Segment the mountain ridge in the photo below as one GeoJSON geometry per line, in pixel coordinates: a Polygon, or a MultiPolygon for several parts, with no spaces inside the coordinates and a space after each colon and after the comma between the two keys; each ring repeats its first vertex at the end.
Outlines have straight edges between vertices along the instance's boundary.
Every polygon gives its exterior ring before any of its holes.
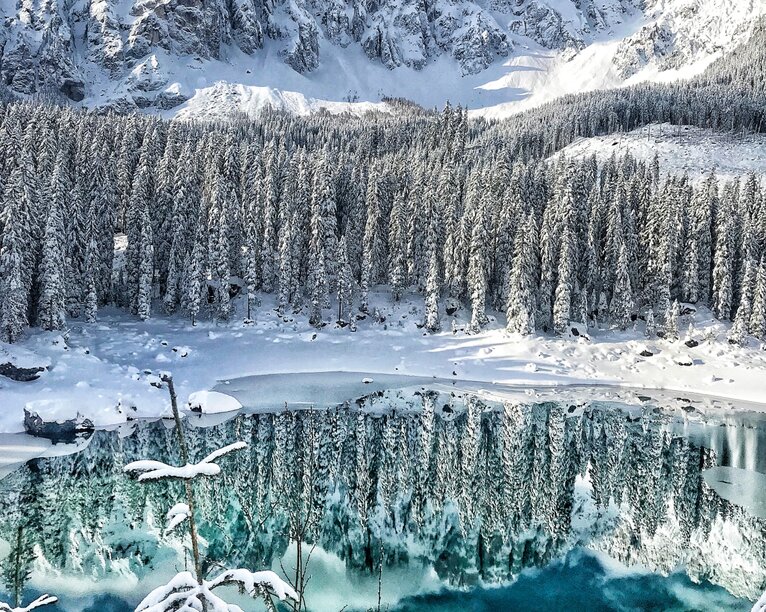
{"type": "Polygon", "coordinates": [[[408,98],[425,106],[439,106],[449,99],[475,110],[488,109],[491,116],[502,116],[566,93],[609,87],[645,80],[669,80],[698,73],[711,61],[746,38],[756,20],[766,9],[752,0],[518,0],[420,0],[416,3],[346,0],[24,0],[15,7],[3,0],[0,11],[5,28],[0,33],[0,81],[15,96],[47,95],[73,104],[127,112],[144,109],[174,114],[181,104],[221,82],[246,87],[270,88],[330,102],[377,102],[388,96],[408,98]]]}

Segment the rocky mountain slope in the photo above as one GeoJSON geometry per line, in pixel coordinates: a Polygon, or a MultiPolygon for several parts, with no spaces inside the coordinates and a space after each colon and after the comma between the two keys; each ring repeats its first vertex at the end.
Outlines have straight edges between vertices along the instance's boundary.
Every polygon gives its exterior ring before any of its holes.
{"type": "Polygon", "coordinates": [[[755,0],[107,0],[0,0],[0,85],[16,95],[29,96],[41,93],[88,106],[108,106],[122,110],[141,108],[171,109],[222,80],[230,84],[279,88],[322,99],[351,102],[358,100],[378,101],[386,95],[407,97],[426,105],[441,105],[447,98],[475,109],[522,100],[545,89],[546,99],[559,94],[560,83],[566,81],[565,91],[616,85],[631,79],[672,78],[682,69],[695,70],[746,37],[758,15],[766,13],[765,3],[755,0]]]}

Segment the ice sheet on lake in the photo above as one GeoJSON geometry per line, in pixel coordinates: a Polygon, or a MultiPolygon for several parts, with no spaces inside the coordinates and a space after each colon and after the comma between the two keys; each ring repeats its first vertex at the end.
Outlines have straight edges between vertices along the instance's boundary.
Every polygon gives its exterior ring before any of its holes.
{"type": "Polygon", "coordinates": [[[703,477],[706,483],[722,498],[745,509],[751,514],[757,517],[766,519],[766,474],[754,471],[730,467],[718,466],[703,471],[703,477]]]}
{"type": "Polygon", "coordinates": [[[299,374],[291,373],[255,375],[222,382],[214,388],[214,391],[227,394],[237,399],[245,408],[263,410],[283,408],[287,404],[290,408],[314,406],[318,408],[331,407],[375,393],[408,388],[426,387],[430,389],[437,389],[442,386],[453,386],[455,381],[441,378],[355,372],[311,372],[299,374]]]}

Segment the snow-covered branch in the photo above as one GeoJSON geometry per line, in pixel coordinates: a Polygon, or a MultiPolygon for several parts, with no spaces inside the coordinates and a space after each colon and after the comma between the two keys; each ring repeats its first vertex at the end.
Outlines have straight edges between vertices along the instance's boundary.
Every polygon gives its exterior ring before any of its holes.
{"type": "Polygon", "coordinates": [[[178,503],[167,512],[168,524],[165,530],[166,535],[185,520],[190,517],[191,513],[188,505],[183,503],[178,503]]]}
{"type": "Polygon", "coordinates": [[[156,480],[166,478],[191,479],[201,475],[208,476],[218,475],[222,470],[214,461],[229,453],[246,448],[247,444],[240,441],[227,446],[212,453],[198,463],[178,467],[169,465],[162,462],[151,460],[141,460],[132,462],[124,466],[124,472],[144,472],[138,477],[138,481],[156,480]]]}
{"type": "Polygon", "coordinates": [[[46,605],[55,603],[58,601],[57,597],[46,594],[44,594],[26,606],[12,608],[10,605],[0,602],[0,612],[28,612],[46,605]]]}
{"type": "Polygon", "coordinates": [[[751,612],[766,612],[766,590],[758,601],[754,605],[751,612]]]}
{"type": "Polygon", "coordinates": [[[168,583],[152,591],[136,608],[136,612],[166,612],[178,610],[180,612],[198,612],[206,608],[210,612],[243,612],[239,606],[227,603],[212,592],[217,586],[236,585],[252,597],[257,597],[264,593],[273,594],[281,600],[289,598],[298,601],[298,596],[292,587],[277,576],[274,572],[268,571],[251,572],[245,569],[235,569],[225,571],[213,580],[198,583],[191,572],[180,572],[168,583]]]}

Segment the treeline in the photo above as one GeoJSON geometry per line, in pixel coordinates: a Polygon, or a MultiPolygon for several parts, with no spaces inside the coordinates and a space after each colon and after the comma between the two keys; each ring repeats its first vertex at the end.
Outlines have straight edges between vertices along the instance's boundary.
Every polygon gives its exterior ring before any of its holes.
{"type": "Polygon", "coordinates": [[[487,307],[506,312],[510,331],[565,330],[571,321],[605,320],[625,329],[637,316],[655,318],[674,333],[674,300],[709,304],[720,319],[737,318],[734,338],[766,332],[766,197],[756,175],[720,185],[713,173],[696,189],[685,176],[660,179],[659,163],[644,164],[628,156],[598,166],[595,160],[526,161],[506,148],[486,149],[478,145],[492,127],[467,122],[465,111],[448,107],[435,117],[357,121],[325,117],[307,120],[269,113],[261,121],[219,125],[160,121],[155,118],[100,116],[40,106],[8,105],[0,131],[2,214],[0,225],[0,312],[3,338],[13,342],[29,324],[60,330],[69,315],[94,320],[100,304],[119,303],[144,320],[155,310],[229,319],[233,284],[246,288],[248,311],[257,304],[257,291],[276,293],[280,310],[306,308],[315,326],[367,310],[370,287],[387,283],[395,300],[411,289],[425,295],[425,328],[440,329],[440,302],[448,295],[471,306],[473,332],[485,324],[487,307]],[[124,266],[113,266],[115,235],[125,233],[124,266]],[[330,295],[337,297],[338,312],[329,313],[330,295]]]}

